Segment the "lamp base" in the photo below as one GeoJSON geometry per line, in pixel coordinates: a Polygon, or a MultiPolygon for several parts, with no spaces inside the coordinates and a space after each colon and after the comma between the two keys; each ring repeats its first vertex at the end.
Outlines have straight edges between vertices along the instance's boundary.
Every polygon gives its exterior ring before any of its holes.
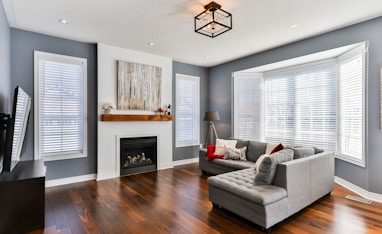
{"type": "Polygon", "coordinates": [[[218,138],[218,136],[213,122],[211,121],[209,124],[209,129],[208,127],[207,134],[205,140],[205,146],[209,145],[210,144],[215,144],[214,140],[214,136],[217,140],[218,138]]]}

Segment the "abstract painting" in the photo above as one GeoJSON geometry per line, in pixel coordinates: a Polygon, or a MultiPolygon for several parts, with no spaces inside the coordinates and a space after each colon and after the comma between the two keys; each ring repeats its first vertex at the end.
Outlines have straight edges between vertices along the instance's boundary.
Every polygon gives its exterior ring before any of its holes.
{"type": "Polygon", "coordinates": [[[117,61],[118,79],[118,99],[117,108],[123,110],[145,110],[156,111],[161,105],[161,88],[162,68],[150,65],[141,64],[123,61],[117,61]]]}

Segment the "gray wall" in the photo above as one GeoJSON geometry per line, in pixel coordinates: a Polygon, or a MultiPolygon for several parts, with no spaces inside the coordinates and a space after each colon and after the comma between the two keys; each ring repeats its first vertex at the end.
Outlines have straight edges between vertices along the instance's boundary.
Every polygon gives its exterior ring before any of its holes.
{"type": "Polygon", "coordinates": [[[221,118],[216,125],[218,133],[222,138],[231,136],[231,73],[237,71],[284,60],[325,50],[360,42],[365,41],[369,41],[369,55],[367,89],[367,97],[368,101],[367,110],[367,125],[366,134],[367,140],[366,151],[366,169],[340,160],[336,160],[336,176],[344,179],[358,186],[371,192],[382,194],[382,181],[380,178],[381,174],[382,160],[381,154],[382,150],[382,134],[380,128],[380,79],[379,71],[382,66],[382,17],[371,20],[304,40],[257,54],[223,64],[210,68],[209,79],[210,84],[209,89],[210,94],[209,99],[209,108],[218,110],[221,118]]]}
{"type": "Polygon", "coordinates": [[[32,106],[27,130],[26,143],[26,150],[22,156],[22,160],[32,160],[34,152],[34,107],[33,103],[34,91],[34,50],[71,56],[81,57],[87,59],[88,73],[88,130],[88,157],[84,158],[54,161],[49,161],[44,164],[47,166],[47,180],[91,174],[96,173],[97,153],[97,69],[96,65],[97,59],[97,52],[95,44],[88,44],[64,39],[11,28],[11,85],[12,89],[18,85],[22,87],[32,98],[32,106]]]}
{"type": "Polygon", "coordinates": [[[0,5],[0,62],[0,112],[4,112],[6,113],[10,112],[10,94],[11,96],[10,89],[10,82],[11,78],[10,73],[10,29],[8,23],[3,6],[3,2],[1,0],[0,5]]]}
{"type": "MultiPolygon", "coordinates": [[[[173,61],[173,98],[172,103],[174,104],[172,110],[173,114],[176,107],[175,98],[176,93],[175,89],[176,87],[175,83],[175,79],[176,73],[181,74],[200,77],[200,112],[201,116],[200,127],[200,137],[201,143],[204,141],[206,134],[208,126],[207,122],[203,121],[204,112],[208,110],[208,69],[206,68],[191,65],[173,61]]],[[[200,146],[187,147],[183,147],[175,148],[175,121],[173,121],[173,159],[174,161],[178,160],[187,159],[198,157],[199,150],[200,146]]]]}
{"type": "MultiPolygon", "coordinates": [[[[0,62],[0,113],[10,113],[10,95],[11,97],[10,88],[10,82],[11,78],[10,73],[10,29],[8,23],[3,6],[3,2],[0,0],[0,62]]],[[[0,165],[2,165],[3,157],[3,145],[4,141],[5,131],[0,131],[0,165]]]]}

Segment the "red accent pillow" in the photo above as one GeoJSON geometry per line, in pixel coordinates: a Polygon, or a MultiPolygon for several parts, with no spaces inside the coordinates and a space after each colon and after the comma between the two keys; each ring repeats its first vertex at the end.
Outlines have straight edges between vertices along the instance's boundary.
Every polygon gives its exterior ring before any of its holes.
{"type": "Polygon", "coordinates": [[[275,147],[274,147],[270,153],[270,155],[274,153],[284,149],[284,147],[281,143],[279,144],[275,147]]]}
{"type": "Polygon", "coordinates": [[[216,146],[214,145],[207,145],[207,157],[210,156],[212,156],[214,154],[216,146]]]}
{"type": "Polygon", "coordinates": [[[211,161],[216,158],[220,158],[221,159],[225,157],[222,155],[216,155],[214,154],[216,147],[215,145],[207,145],[207,157],[208,161],[211,161]]]}

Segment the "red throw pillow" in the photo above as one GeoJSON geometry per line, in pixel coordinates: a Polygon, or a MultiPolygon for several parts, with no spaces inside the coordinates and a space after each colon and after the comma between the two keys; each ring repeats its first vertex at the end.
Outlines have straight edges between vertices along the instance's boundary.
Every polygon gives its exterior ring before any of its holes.
{"type": "Polygon", "coordinates": [[[214,159],[219,158],[221,159],[225,157],[222,155],[216,155],[214,154],[216,147],[215,145],[207,145],[207,157],[208,161],[212,161],[214,159]]]}
{"type": "Polygon", "coordinates": [[[214,145],[207,145],[207,157],[210,156],[212,156],[214,154],[216,146],[214,145]]]}
{"type": "Polygon", "coordinates": [[[281,143],[279,144],[275,147],[274,147],[270,153],[270,155],[274,153],[284,149],[284,147],[281,143]]]}

